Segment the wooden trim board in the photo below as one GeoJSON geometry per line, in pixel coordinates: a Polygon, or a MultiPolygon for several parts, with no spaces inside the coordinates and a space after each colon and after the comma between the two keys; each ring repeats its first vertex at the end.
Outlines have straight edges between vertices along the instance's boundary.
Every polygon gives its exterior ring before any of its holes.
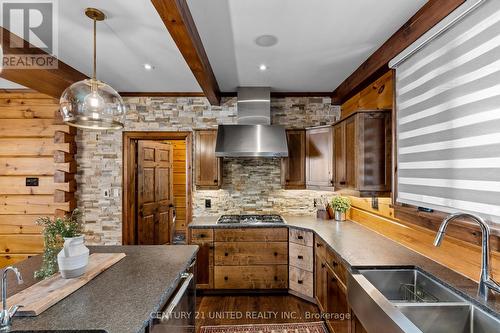
{"type": "Polygon", "coordinates": [[[92,253],[89,258],[89,263],[86,271],[82,276],[72,279],[64,279],[58,272],[51,277],[41,281],[8,298],[7,303],[9,307],[13,305],[22,305],[15,316],[36,316],[42,313],[47,309],[83,286],[95,277],[125,257],[125,253],[92,253]]]}

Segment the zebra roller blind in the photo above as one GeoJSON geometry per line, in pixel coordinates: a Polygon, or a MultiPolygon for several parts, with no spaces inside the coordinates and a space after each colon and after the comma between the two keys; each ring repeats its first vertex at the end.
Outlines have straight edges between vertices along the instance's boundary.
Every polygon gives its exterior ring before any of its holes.
{"type": "Polygon", "coordinates": [[[397,148],[397,202],[405,203],[447,212],[466,211],[477,213],[496,225],[500,222],[500,0],[484,0],[481,4],[396,66],[397,148]]]}

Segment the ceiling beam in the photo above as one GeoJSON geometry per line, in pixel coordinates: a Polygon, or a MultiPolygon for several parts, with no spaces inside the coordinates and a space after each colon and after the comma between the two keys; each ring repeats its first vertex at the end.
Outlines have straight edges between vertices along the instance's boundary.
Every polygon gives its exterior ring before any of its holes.
{"type": "Polygon", "coordinates": [[[220,105],[220,90],[215,77],[191,14],[188,7],[186,0],[152,0],[152,2],[177,46],[191,70],[207,98],[212,105],[220,105]]]}
{"type": "Polygon", "coordinates": [[[56,68],[47,68],[29,69],[23,68],[3,68],[0,74],[2,78],[53,97],[59,99],[64,90],[73,83],[88,78],[87,76],[42,50],[31,45],[26,41],[2,27],[0,27],[1,31],[4,57],[8,60],[9,56],[14,56],[18,59],[22,56],[38,55],[49,56],[57,62],[56,68]],[[23,45],[23,47],[11,47],[11,41],[15,45],[23,45]]]}
{"type": "Polygon", "coordinates": [[[430,0],[413,16],[360,66],[332,92],[332,101],[342,104],[371,82],[388,70],[388,63],[392,59],[415,41],[464,2],[466,0],[430,0]]]}

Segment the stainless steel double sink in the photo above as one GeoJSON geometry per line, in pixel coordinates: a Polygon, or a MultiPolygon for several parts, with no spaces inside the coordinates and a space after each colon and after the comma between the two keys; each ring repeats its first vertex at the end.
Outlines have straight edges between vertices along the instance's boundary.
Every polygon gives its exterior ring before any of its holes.
{"type": "Polygon", "coordinates": [[[390,333],[394,332],[437,333],[500,333],[500,320],[485,312],[427,274],[415,269],[365,269],[350,275],[348,292],[349,302],[356,315],[368,332],[379,332],[390,333]]]}

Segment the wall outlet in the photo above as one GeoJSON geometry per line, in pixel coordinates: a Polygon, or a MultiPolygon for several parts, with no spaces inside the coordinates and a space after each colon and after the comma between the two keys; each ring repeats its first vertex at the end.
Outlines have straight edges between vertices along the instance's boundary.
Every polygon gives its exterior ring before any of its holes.
{"type": "Polygon", "coordinates": [[[101,192],[103,197],[105,198],[109,198],[111,196],[111,192],[110,189],[102,189],[101,192]]]}
{"type": "Polygon", "coordinates": [[[317,207],[317,200],[315,199],[313,199],[313,207],[317,207]]]}
{"type": "Polygon", "coordinates": [[[205,208],[211,208],[211,199],[205,199],[205,208]]]}

